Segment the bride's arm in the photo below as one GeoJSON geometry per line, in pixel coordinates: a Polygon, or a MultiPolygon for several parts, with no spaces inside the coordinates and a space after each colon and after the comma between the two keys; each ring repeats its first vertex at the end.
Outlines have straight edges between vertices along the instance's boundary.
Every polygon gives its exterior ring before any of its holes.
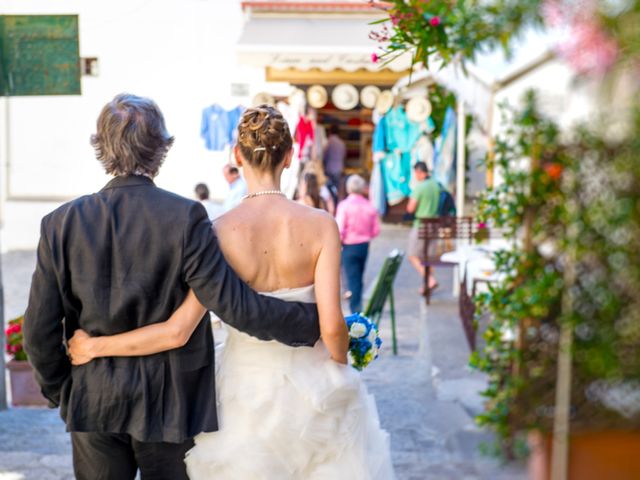
{"type": "Polygon", "coordinates": [[[348,332],[342,312],[340,301],[340,267],[341,245],[337,225],[333,219],[327,216],[326,223],[328,228],[323,228],[324,233],[323,244],[316,265],[314,282],[319,316],[321,338],[335,361],[346,364],[349,341],[348,332]]]}
{"type": "Polygon", "coordinates": [[[144,356],[181,347],[185,345],[207,310],[200,303],[191,289],[186,298],[180,306],[167,321],[146,326],[127,332],[110,336],[91,337],[82,330],[76,330],[68,345],[73,365],[78,365],[86,363],[97,357],[118,356],[144,356]]]}

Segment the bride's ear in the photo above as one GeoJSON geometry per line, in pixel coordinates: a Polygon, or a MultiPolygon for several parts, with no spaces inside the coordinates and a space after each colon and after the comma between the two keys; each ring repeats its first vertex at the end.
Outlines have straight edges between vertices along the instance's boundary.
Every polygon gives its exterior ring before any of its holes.
{"type": "Polygon", "coordinates": [[[236,144],[233,148],[233,152],[235,160],[235,162],[238,167],[242,167],[243,165],[243,161],[239,146],[236,144]]]}
{"type": "Polygon", "coordinates": [[[292,161],[294,149],[292,148],[285,154],[284,161],[284,168],[287,169],[290,167],[292,161]]]}

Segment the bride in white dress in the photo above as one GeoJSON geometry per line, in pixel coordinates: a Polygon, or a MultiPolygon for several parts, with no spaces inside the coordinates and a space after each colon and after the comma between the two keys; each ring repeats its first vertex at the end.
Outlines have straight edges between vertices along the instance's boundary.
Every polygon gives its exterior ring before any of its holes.
{"type": "MultiPolygon", "coordinates": [[[[381,429],[374,400],[355,370],[346,365],[348,335],[340,305],[340,241],[335,221],[326,213],[287,200],[279,191],[281,174],[292,160],[292,141],[288,126],[278,111],[266,105],[246,110],[238,128],[238,145],[234,150],[237,162],[243,167],[249,193],[240,205],[215,221],[215,227],[225,258],[242,279],[258,291],[288,301],[317,302],[320,321],[321,340],[313,347],[294,348],[272,341],[261,341],[228,326],[228,338],[219,359],[216,381],[220,432],[198,434],[185,460],[191,480],[217,479],[226,480],[390,480],[395,479],[391,463],[388,434],[381,429]]],[[[178,347],[187,340],[205,311],[191,291],[183,303],[168,321],[110,337],[91,337],[79,330],[69,343],[73,364],[85,363],[98,356],[146,355],[178,347]]]]}

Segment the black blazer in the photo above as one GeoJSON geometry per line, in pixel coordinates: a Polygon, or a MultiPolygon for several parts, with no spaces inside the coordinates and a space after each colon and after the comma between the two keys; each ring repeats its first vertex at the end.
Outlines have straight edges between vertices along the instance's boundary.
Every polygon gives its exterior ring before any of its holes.
{"type": "Polygon", "coordinates": [[[203,318],[185,347],[145,357],[120,357],[100,358],[80,367],[72,367],[63,344],[64,337],[69,338],[78,327],[93,335],[110,335],[167,320],[191,287],[203,305],[234,327],[263,340],[275,340],[294,346],[311,346],[320,338],[316,305],[285,302],[257,294],[241,281],[225,261],[202,204],[157,188],[151,179],[141,176],[115,177],[97,194],[85,196],[63,205],[42,220],[36,267],[24,322],[25,348],[45,396],[59,409],[69,431],[86,431],[126,433],[141,441],[181,442],[203,431],[216,431],[217,425],[212,333],[208,315],[203,318]]]}

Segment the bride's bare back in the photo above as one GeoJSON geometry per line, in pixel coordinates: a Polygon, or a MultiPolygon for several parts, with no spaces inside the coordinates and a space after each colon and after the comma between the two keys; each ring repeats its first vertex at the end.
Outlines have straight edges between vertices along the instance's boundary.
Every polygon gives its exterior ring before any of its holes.
{"type": "Polygon", "coordinates": [[[278,195],[266,195],[245,200],[237,207],[217,220],[214,226],[219,238],[221,248],[228,262],[241,278],[257,291],[273,291],[284,288],[294,288],[314,284],[317,261],[323,247],[330,239],[331,234],[337,235],[335,222],[326,212],[308,207],[286,199],[278,195]]]}

